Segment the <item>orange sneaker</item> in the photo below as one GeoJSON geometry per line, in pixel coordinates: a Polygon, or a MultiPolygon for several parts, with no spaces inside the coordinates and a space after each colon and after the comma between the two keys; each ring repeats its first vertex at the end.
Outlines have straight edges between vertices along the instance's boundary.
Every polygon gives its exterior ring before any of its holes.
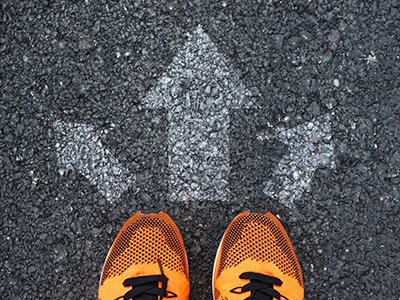
{"type": "Polygon", "coordinates": [[[157,214],[143,214],[138,212],[126,221],[115,239],[106,259],[102,272],[98,294],[98,300],[113,300],[117,299],[132,300],[159,300],[167,298],[174,298],[178,300],[188,300],[190,291],[188,263],[183,240],[178,228],[172,219],[164,211],[157,214]]]}
{"type": "Polygon", "coordinates": [[[213,277],[213,300],[254,300],[281,299],[300,300],[304,299],[304,287],[301,269],[288,236],[282,225],[274,215],[270,213],[263,214],[244,212],[237,216],[228,227],[223,237],[218,250],[214,266],[213,277]]]}

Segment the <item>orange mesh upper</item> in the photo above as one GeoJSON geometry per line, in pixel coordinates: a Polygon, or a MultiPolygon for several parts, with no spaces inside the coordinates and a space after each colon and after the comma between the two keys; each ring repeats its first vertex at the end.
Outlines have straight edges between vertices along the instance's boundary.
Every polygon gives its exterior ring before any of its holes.
{"type": "Polygon", "coordinates": [[[221,252],[219,264],[216,274],[218,277],[224,269],[236,266],[247,259],[263,262],[272,262],[280,269],[282,273],[295,278],[301,287],[304,287],[301,269],[287,234],[280,222],[270,213],[264,214],[250,213],[243,213],[236,218],[229,226],[225,233],[223,241],[221,245],[221,252]]]}
{"type": "Polygon", "coordinates": [[[143,215],[139,213],[129,219],[123,226],[113,244],[103,269],[101,280],[102,285],[106,279],[115,276],[120,275],[133,264],[148,264],[156,262],[158,258],[163,265],[173,271],[181,272],[189,279],[186,255],[182,238],[174,222],[164,213],[156,215],[143,215]]]}

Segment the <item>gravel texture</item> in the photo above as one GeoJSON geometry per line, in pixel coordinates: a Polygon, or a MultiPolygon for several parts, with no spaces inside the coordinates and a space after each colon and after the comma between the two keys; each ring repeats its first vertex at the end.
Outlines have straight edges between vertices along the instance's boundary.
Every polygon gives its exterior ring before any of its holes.
{"type": "MultiPolygon", "coordinates": [[[[334,154],[331,131],[330,116],[327,114],[314,120],[290,129],[279,132],[273,136],[289,146],[286,152],[267,182],[264,189],[264,193],[268,196],[281,202],[290,207],[301,197],[305,190],[309,190],[311,181],[316,170],[320,167],[330,167],[335,168],[334,154]]],[[[261,134],[258,138],[262,138],[261,134]]]]}
{"type": "Polygon", "coordinates": [[[251,93],[247,90],[234,71],[229,68],[225,60],[200,25],[192,34],[188,34],[187,40],[173,60],[166,73],[162,75],[158,83],[141,102],[147,108],[165,108],[167,112],[168,127],[169,177],[169,197],[171,201],[225,201],[229,199],[228,179],[230,171],[230,161],[229,149],[230,145],[229,132],[230,121],[229,109],[249,108],[253,106],[251,99],[251,93]]]}
{"type": "Polygon", "coordinates": [[[59,142],[56,143],[56,150],[58,158],[59,170],[59,175],[63,176],[67,170],[76,171],[83,175],[89,182],[96,186],[100,193],[110,202],[118,200],[121,195],[132,183],[133,179],[130,171],[123,167],[113,156],[108,150],[103,147],[101,140],[95,129],[91,126],[79,124],[72,124],[60,122],[54,122],[54,128],[59,142]]]}
{"type": "Polygon", "coordinates": [[[3,0],[0,4],[0,207],[2,213],[0,221],[0,299],[95,299],[101,270],[107,251],[123,222],[136,211],[150,212],[164,210],[172,216],[182,231],[189,257],[193,299],[211,299],[211,277],[214,254],[226,226],[241,210],[271,211],[279,216],[289,232],[304,273],[307,299],[399,299],[400,255],[399,225],[400,203],[399,189],[400,177],[400,7],[397,1],[189,1],[107,1],[103,0],[57,1],[40,0],[24,1],[3,0]],[[179,201],[171,201],[169,192],[171,131],[167,108],[144,108],[143,102],[199,25],[251,95],[252,108],[229,108],[229,172],[223,201],[194,200],[189,197],[179,201]],[[263,193],[265,185],[291,147],[273,134],[312,122],[328,113],[330,117],[330,129],[335,169],[323,164],[315,171],[308,189],[289,207],[263,193]],[[97,184],[76,168],[60,172],[57,122],[83,126],[109,161],[115,161],[132,176],[131,184],[123,188],[118,198],[110,202],[97,184]]]}

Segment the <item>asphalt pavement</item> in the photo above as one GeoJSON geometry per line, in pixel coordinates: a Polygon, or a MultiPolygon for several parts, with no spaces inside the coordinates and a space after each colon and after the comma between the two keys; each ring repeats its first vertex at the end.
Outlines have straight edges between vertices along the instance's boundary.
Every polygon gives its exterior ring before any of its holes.
{"type": "Polygon", "coordinates": [[[96,299],[101,269],[109,248],[124,221],[136,211],[149,212],[167,211],[181,229],[190,261],[191,299],[211,299],[211,278],[214,256],[225,228],[236,215],[245,210],[256,212],[271,211],[281,219],[291,238],[303,270],[306,299],[400,299],[400,195],[400,4],[396,0],[376,1],[223,1],[41,0],[23,1],[1,0],[0,8],[0,299],[96,299]]]}

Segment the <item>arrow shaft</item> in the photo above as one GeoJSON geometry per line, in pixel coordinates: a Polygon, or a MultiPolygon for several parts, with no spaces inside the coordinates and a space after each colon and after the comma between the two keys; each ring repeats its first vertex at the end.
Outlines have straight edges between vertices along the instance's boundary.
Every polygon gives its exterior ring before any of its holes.
{"type": "Polygon", "coordinates": [[[193,34],[189,35],[188,40],[179,51],[166,71],[142,102],[147,108],[164,108],[168,111],[169,127],[168,133],[169,145],[169,164],[170,168],[169,187],[170,200],[175,201],[184,200],[226,200],[228,193],[228,186],[227,182],[230,168],[229,163],[229,138],[228,134],[229,120],[228,109],[249,107],[253,107],[249,92],[241,81],[238,75],[228,66],[226,61],[206,33],[199,27],[193,34]]]}
{"type": "Polygon", "coordinates": [[[308,187],[313,175],[319,164],[315,158],[306,157],[302,157],[300,152],[289,155],[285,155],[279,163],[277,168],[273,173],[270,180],[265,184],[264,193],[269,196],[278,198],[280,202],[290,207],[296,200],[300,198],[303,193],[308,187]]]}
{"type": "Polygon", "coordinates": [[[219,111],[192,111],[186,110],[178,114],[168,112],[169,126],[168,134],[169,146],[169,164],[170,168],[169,187],[169,194],[172,201],[182,200],[185,197],[191,200],[204,200],[221,201],[226,200],[228,189],[227,179],[230,171],[229,156],[229,116],[228,109],[222,109],[219,111]]]}

